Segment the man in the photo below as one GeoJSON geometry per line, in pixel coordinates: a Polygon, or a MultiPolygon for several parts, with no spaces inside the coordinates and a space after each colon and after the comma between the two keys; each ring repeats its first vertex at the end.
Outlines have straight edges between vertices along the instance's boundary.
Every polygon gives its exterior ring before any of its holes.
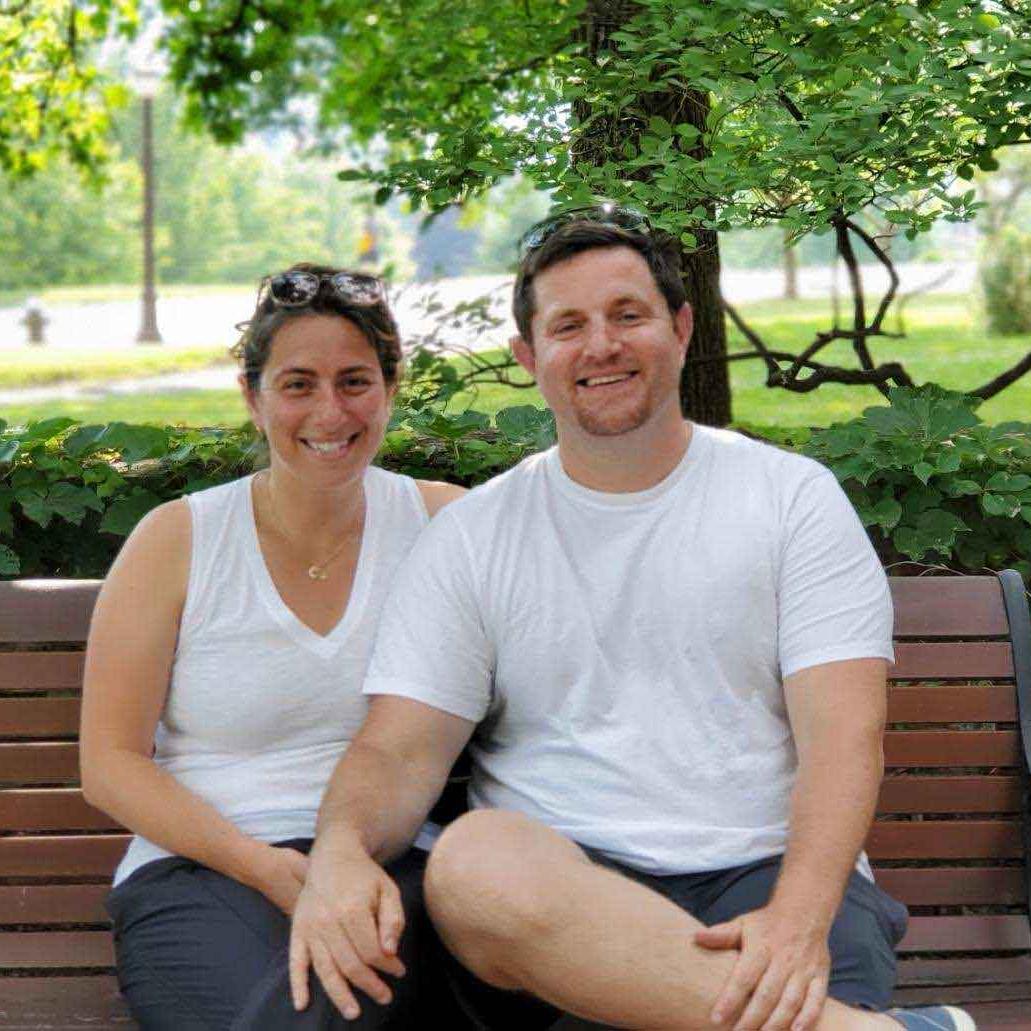
{"type": "Polygon", "coordinates": [[[602,1026],[637,1028],[970,1028],[960,1011],[883,1015],[894,981],[893,945],[904,929],[904,911],[874,886],[859,852],[871,819],[881,774],[886,662],[891,659],[891,606],[883,572],[849,503],[829,472],[808,459],[682,420],[677,389],[693,325],[673,251],[634,212],[601,207],[551,220],[529,234],[515,287],[516,357],[534,376],[557,421],[558,444],[447,508],[417,545],[387,604],[365,690],[372,700],[367,722],[341,762],[324,801],[310,872],[293,920],[292,969],[295,1002],[305,1004],[309,962],[346,1017],[359,1011],[355,990],[385,1002],[404,919],[396,890],[379,865],[408,847],[470,735],[472,811],[446,829],[429,857],[426,905],[444,942],[462,965],[455,982],[469,1013],[485,1028],[544,1028],[565,1012],[602,1026]]]}

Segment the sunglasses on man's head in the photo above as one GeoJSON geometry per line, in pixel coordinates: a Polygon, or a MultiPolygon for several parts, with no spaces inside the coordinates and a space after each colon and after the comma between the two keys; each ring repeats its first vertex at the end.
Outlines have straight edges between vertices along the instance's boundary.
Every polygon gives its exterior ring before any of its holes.
{"type": "Polygon", "coordinates": [[[564,210],[537,223],[523,234],[518,243],[518,253],[520,262],[530,253],[540,247],[558,230],[572,223],[584,221],[640,233],[648,233],[651,228],[647,216],[638,210],[609,203],[603,203],[564,210]]]}
{"type": "Polygon", "coordinates": [[[323,282],[329,282],[332,293],[342,302],[360,307],[374,306],[385,299],[384,285],[380,279],[374,276],[348,272],[327,273],[319,274],[310,271],[294,270],[267,277],[262,281],[261,292],[265,292],[276,306],[289,308],[306,306],[315,299],[323,282]]]}

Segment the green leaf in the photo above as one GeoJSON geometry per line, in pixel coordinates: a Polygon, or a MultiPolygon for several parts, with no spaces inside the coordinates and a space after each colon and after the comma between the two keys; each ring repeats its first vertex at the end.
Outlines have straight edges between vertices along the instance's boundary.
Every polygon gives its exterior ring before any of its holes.
{"type": "Polygon", "coordinates": [[[934,467],[926,462],[918,462],[913,468],[913,473],[922,483],[926,484],[935,471],[934,467]]]}
{"type": "Polygon", "coordinates": [[[88,508],[101,513],[105,507],[96,493],[85,487],[78,487],[67,482],[55,485],[47,494],[46,503],[49,508],[68,522],[78,525],[82,522],[88,508]]]}
{"type": "Polygon", "coordinates": [[[105,424],[102,425],[88,425],[79,427],[67,437],[64,443],[64,451],[73,458],[80,458],[94,448],[108,433],[110,426],[105,424]]]}
{"type": "Polygon", "coordinates": [[[113,502],[104,514],[100,524],[100,531],[126,537],[145,514],[162,502],[162,498],[147,490],[136,488],[130,496],[113,502]]]}
{"type": "Polygon", "coordinates": [[[1001,495],[986,493],[981,496],[981,505],[984,512],[990,516],[1015,517],[1020,511],[1021,507],[1018,501],[1001,495]]]}
{"type": "Polygon", "coordinates": [[[17,439],[5,442],[0,442],[0,464],[8,464],[12,462],[20,450],[21,444],[17,439]]]}
{"type": "Polygon", "coordinates": [[[1031,476],[1023,474],[1012,475],[1005,472],[999,472],[992,476],[986,484],[986,490],[996,492],[1014,493],[1026,490],[1031,484],[1031,476]]]}
{"type": "Polygon", "coordinates": [[[64,417],[55,417],[30,423],[22,435],[23,442],[47,442],[57,437],[76,422],[74,418],[64,417]]]}
{"type": "Polygon", "coordinates": [[[548,410],[531,405],[519,405],[500,410],[495,416],[495,426],[504,436],[514,441],[527,442],[535,441],[542,431],[554,435],[554,418],[548,410]]]}
{"type": "Polygon", "coordinates": [[[161,457],[167,452],[170,440],[168,430],[153,426],[116,423],[109,424],[104,435],[104,445],[120,453],[125,462],[131,465],[144,459],[161,457]]]}
{"type": "Polygon", "coordinates": [[[965,479],[958,480],[946,481],[943,486],[947,496],[951,497],[955,497],[977,495],[981,493],[983,489],[982,485],[973,480],[965,479]]]}
{"type": "Polygon", "coordinates": [[[10,548],[0,543],[0,576],[12,577],[17,575],[21,570],[19,558],[17,554],[10,548]]]}
{"type": "Polygon", "coordinates": [[[24,488],[15,491],[15,496],[26,518],[44,528],[48,526],[53,516],[53,512],[47,505],[45,495],[36,489],[24,488]]]}
{"type": "Polygon", "coordinates": [[[9,488],[0,487],[0,535],[12,536],[14,528],[13,516],[10,510],[15,500],[15,494],[13,490],[9,488]]]}
{"type": "Polygon", "coordinates": [[[898,523],[902,515],[902,505],[893,498],[887,497],[881,499],[876,505],[861,512],[862,520],[865,525],[876,525],[887,531],[892,530],[898,523]]]}

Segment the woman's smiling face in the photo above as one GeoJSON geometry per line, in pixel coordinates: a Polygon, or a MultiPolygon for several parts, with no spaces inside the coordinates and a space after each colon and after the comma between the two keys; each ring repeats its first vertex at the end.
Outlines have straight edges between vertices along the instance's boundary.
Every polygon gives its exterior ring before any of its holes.
{"type": "Polygon", "coordinates": [[[254,422],[267,438],[272,470],[289,473],[310,485],[330,487],[360,476],[378,451],[389,419],[393,388],[386,385],[376,352],[360,329],[347,318],[313,313],[289,319],[276,332],[256,391],[244,387],[245,399],[254,422]]]}

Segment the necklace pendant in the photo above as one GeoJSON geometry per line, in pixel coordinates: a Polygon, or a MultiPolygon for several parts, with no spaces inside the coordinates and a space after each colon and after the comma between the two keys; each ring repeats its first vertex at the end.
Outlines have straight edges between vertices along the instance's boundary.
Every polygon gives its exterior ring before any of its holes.
{"type": "Polygon", "coordinates": [[[324,568],[316,565],[311,565],[308,569],[308,575],[310,579],[315,580],[324,581],[328,579],[328,574],[324,568]]]}

